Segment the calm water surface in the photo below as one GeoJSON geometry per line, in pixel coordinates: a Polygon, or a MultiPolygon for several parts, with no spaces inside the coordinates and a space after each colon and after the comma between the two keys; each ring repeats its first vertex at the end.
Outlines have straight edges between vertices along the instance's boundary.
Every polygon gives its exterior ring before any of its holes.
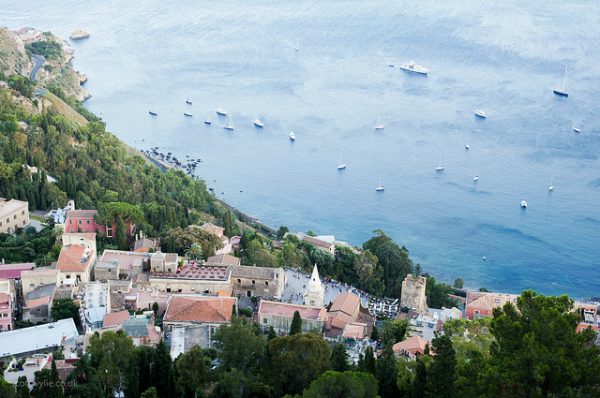
{"type": "Polygon", "coordinates": [[[373,229],[381,228],[407,247],[427,271],[448,282],[462,276],[468,286],[515,292],[530,288],[549,294],[567,293],[579,297],[600,295],[600,119],[597,114],[600,95],[600,8],[589,2],[501,1],[494,5],[475,1],[339,1],[261,2],[181,1],[5,1],[0,1],[0,23],[10,27],[33,26],[65,37],[79,26],[91,34],[90,39],[75,43],[75,67],[90,77],[86,88],[94,95],[86,105],[106,120],[109,129],[129,144],[146,149],[156,145],[184,160],[186,154],[204,160],[198,172],[219,196],[274,226],[285,224],[293,230],[312,230],[358,244],[369,238],[373,229]],[[413,60],[431,69],[429,77],[410,75],[388,66],[413,60]],[[219,106],[231,112],[236,131],[226,133],[214,111],[219,106]],[[561,84],[565,65],[569,65],[569,99],[556,98],[551,90],[561,84]],[[473,109],[482,108],[489,114],[487,120],[475,120],[473,109]],[[266,124],[261,131],[251,125],[257,116],[266,124]],[[342,172],[335,170],[341,155],[348,168],[342,172]],[[379,117],[385,125],[384,132],[373,131],[379,117]],[[387,186],[384,193],[374,192],[379,180],[387,186]],[[209,113],[214,125],[206,127],[202,122],[209,113]],[[523,198],[530,204],[525,212],[518,207],[523,198]],[[296,131],[296,143],[287,140],[290,130],[296,131]],[[149,108],[159,112],[159,118],[148,117],[149,108]],[[582,128],[582,134],[572,134],[573,125],[582,128]],[[446,171],[434,172],[440,160],[446,171]],[[193,107],[186,106],[185,98],[193,99],[193,107]],[[551,179],[556,191],[547,193],[551,179]],[[189,109],[195,117],[182,116],[189,109]]]}

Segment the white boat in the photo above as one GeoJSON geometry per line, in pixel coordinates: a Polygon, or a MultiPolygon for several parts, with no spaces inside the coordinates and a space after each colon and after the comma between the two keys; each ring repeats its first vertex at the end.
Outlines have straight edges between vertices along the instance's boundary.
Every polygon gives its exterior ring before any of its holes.
{"type": "Polygon", "coordinates": [[[192,113],[188,112],[184,112],[184,115],[188,117],[192,117],[193,115],[192,113]]]}
{"type": "Polygon", "coordinates": [[[388,67],[393,68],[395,65],[391,63],[390,64],[389,62],[388,67]]]}
{"type": "Polygon", "coordinates": [[[346,168],[346,164],[342,161],[342,157],[340,153],[340,159],[339,163],[337,167],[337,170],[345,170],[346,168]]]}
{"type": "Polygon", "coordinates": [[[553,179],[552,177],[551,179],[550,184],[548,188],[548,191],[551,192],[554,190],[553,179]]]}
{"type": "Polygon", "coordinates": [[[444,166],[443,168],[441,158],[440,160],[437,167],[436,168],[436,172],[440,172],[444,171],[444,166]]]}
{"type": "Polygon", "coordinates": [[[573,127],[572,129],[574,133],[581,133],[581,129],[576,127],[573,127]]]}
{"type": "Polygon", "coordinates": [[[300,48],[299,47],[299,42],[297,39],[296,44],[294,48],[295,51],[298,52],[300,48]]]}
{"type": "Polygon", "coordinates": [[[223,116],[227,116],[229,114],[222,108],[218,108],[216,111],[217,115],[223,116]]]}
{"type": "Polygon", "coordinates": [[[483,119],[487,118],[487,116],[484,110],[480,109],[476,109],[474,112],[475,116],[476,116],[483,119]]]}
{"type": "Polygon", "coordinates": [[[208,119],[205,119],[204,122],[204,124],[209,125],[213,124],[212,123],[212,121],[208,119]]]}
{"type": "Polygon", "coordinates": [[[526,200],[522,200],[520,204],[521,208],[526,209],[528,206],[528,204],[526,200]]]}
{"type": "Polygon", "coordinates": [[[152,116],[158,116],[158,113],[155,111],[149,110],[149,114],[152,116]]]}
{"type": "Polygon", "coordinates": [[[384,125],[381,121],[379,117],[378,120],[374,127],[376,131],[377,130],[383,130],[385,126],[384,125]]]}
{"type": "Polygon", "coordinates": [[[230,118],[229,118],[227,122],[223,127],[223,128],[227,130],[232,131],[234,130],[234,127],[232,122],[230,118]]]}
{"type": "Polygon", "coordinates": [[[192,105],[192,101],[190,99],[186,99],[186,103],[190,105],[192,105]]]}
{"type": "Polygon", "coordinates": [[[381,179],[380,177],[379,182],[378,186],[377,184],[376,190],[377,192],[381,192],[385,190],[385,186],[382,184],[381,179]]]}
{"type": "Polygon", "coordinates": [[[411,60],[409,63],[400,65],[399,68],[402,70],[409,72],[423,75],[427,75],[429,73],[429,69],[417,64],[413,61],[411,60]]]}
{"type": "Polygon", "coordinates": [[[474,182],[477,182],[479,179],[478,175],[477,177],[476,175],[473,179],[474,182]]]}
{"type": "Polygon", "coordinates": [[[289,133],[289,138],[291,141],[295,141],[296,137],[294,132],[293,131],[289,133]]]}
{"type": "Polygon", "coordinates": [[[467,144],[465,144],[465,148],[466,150],[470,150],[470,146],[467,144]]]}
{"type": "Polygon", "coordinates": [[[564,97],[568,97],[569,96],[567,84],[567,67],[565,64],[565,69],[564,73],[563,82],[562,86],[560,88],[556,88],[553,90],[554,94],[560,96],[564,97]]]}
{"type": "Polygon", "coordinates": [[[255,126],[259,128],[263,128],[264,126],[263,122],[259,119],[257,119],[259,118],[255,119],[253,123],[254,125],[255,126]]]}

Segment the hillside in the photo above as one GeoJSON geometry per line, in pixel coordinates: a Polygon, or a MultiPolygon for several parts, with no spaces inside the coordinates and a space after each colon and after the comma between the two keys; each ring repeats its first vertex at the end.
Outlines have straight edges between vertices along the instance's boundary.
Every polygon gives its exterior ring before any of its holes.
{"type": "Polygon", "coordinates": [[[15,35],[6,28],[0,28],[0,72],[9,75],[14,74],[27,75],[31,69],[32,63],[27,54],[23,43],[19,41],[15,35]]]}

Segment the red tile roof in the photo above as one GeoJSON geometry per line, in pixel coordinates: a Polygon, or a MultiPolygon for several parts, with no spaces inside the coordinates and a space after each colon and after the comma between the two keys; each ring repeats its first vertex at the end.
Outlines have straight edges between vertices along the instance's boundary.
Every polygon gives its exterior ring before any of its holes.
{"type": "Polygon", "coordinates": [[[340,312],[350,316],[353,316],[360,307],[360,298],[352,293],[348,292],[346,293],[342,293],[337,295],[335,299],[330,308],[329,312],[340,312]]]}
{"type": "Polygon", "coordinates": [[[313,245],[321,247],[326,249],[328,250],[334,245],[330,243],[316,238],[311,236],[305,235],[304,235],[302,239],[304,241],[313,245]]]}
{"type": "Polygon", "coordinates": [[[85,246],[79,245],[71,245],[62,247],[57,263],[57,269],[64,272],[84,272],[88,269],[91,260],[91,256],[86,254],[86,250],[85,246]]]}
{"type": "Polygon", "coordinates": [[[219,254],[221,255],[217,255],[210,257],[208,257],[206,261],[207,264],[231,265],[240,265],[240,258],[227,254],[219,254]]]}
{"type": "Polygon", "coordinates": [[[232,308],[237,302],[237,298],[227,297],[189,296],[183,296],[174,295],[171,298],[164,316],[164,321],[194,322],[197,323],[227,323],[231,321],[232,312],[232,308]]]}
{"type": "Polygon", "coordinates": [[[68,218],[82,218],[84,219],[89,218],[89,219],[93,218],[98,214],[98,210],[71,210],[67,211],[66,216],[68,218]]]}
{"type": "Polygon", "coordinates": [[[326,312],[325,308],[308,306],[261,300],[258,311],[259,315],[273,315],[291,318],[293,317],[295,311],[298,311],[302,319],[325,320],[325,316],[326,312]]]}
{"type": "Polygon", "coordinates": [[[428,341],[421,337],[417,335],[406,338],[408,339],[397,343],[393,345],[393,352],[398,353],[407,352],[413,355],[417,353],[422,354],[424,353],[426,345],[428,344],[428,341]]]}
{"type": "Polygon", "coordinates": [[[123,321],[124,321],[130,318],[129,311],[124,310],[122,311],[109,313],[104,315],[103,322],[103,328],[113,327],[122,325],[123,321]]]}

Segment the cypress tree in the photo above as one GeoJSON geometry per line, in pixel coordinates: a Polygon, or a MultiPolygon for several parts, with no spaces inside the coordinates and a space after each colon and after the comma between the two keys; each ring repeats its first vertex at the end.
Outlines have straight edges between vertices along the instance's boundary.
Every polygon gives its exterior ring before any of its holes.
{"type": "Polygon", "coordinates": [[[382,356],[377,359],[376,366],[376,376],[379,382],[379,393],[382,398],[394,398],[399,396],[399,390],[396,382],[397,376],[396,359],[390,344],[384,350],[382,356]]]}
{"type": "Polygon", "coordinates": [[[417,359],[417,364],[416,373],[413,386],[413,392],[414,398],[425,398],[426,393],[427,379],[427,371],[425,363],[421,359],[417,359]]]}
{"type": "Polygon", "coordinates": [[[375,374],[376,370],[376,362],[374,354],[372,347],[368,346],[366,350],[364,359],[365,365],[365,371],[370,373],[375,374]]]}
{"type": "Polygon", "coordinates": [[[339,343],[333,348],[331,356],[331,369],[335,371],[343,372],[349,370],[348,355],[343,344],[339,343]]]}
{"type": "Polygon", "coordinates": [[[290,329],[289,335],[293,335],[302,332],[302,320],[300,315],[298,311],[295,311],[293,317],[293,318],[290,329]]]}
{"type": "Polygon", "coordinates": [[[161,340],[154,350],[152,370],[152,379],[156,388],[159,397],[164,398],[174,398],[174,384],[172,368],[172,362],[170,354],[163,340],[161,340]]]}
{"type": "Polygon", "coordinates": [[[30,397],[30,393],[28,385],[28,380],[26,376],[22,376],[18,378],[16,390],[16,398],[28,398],[30,397]]]}
{"type": "Polygon", "coordinates": [[[456,363],[456,356],[453,348],[451,339],[444,334],[433,339],[432,344],[432,348],[434,353],[433,360],[429,369],[428,386],[428,392],[432,395],[437,397],[446,398],[454,397],[454,387],[456,363]]]}

